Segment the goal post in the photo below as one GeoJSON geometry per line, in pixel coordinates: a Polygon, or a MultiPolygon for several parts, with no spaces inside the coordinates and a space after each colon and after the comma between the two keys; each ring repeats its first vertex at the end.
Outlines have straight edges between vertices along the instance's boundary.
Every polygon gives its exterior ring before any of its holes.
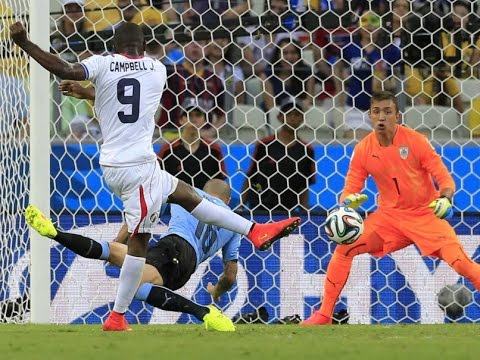
{"type": "MultiPolygon", "coordinates": [[[[49,72],[43,68],[35,61],[30,61],[30,92],[31,96],[30,105],[30,203],[35,204],[46,214],[50,214],[50,76],[49,72]]],[[[44,239],[36,231],[30,231],[30,242],[31,260],[30,264],[31,288],[31,323],[49,323],[50,305],[50,243],[44,239]]],[[[30,14],[36,14],[30,17],[30,39],[48,52],[50,48],[50,16],[49,12],[50,6],[49,1],[40,1],[30,0],[30,14]]]]}

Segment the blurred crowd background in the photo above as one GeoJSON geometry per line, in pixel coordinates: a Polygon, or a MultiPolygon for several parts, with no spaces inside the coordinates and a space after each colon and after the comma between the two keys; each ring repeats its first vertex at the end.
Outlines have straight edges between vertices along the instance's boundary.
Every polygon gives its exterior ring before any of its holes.
{"type": "MultiPolygon", "coordinates": [[[[168,83],[157,118],[159,142],[174,141],[181,133],[183,105],[193,100],[206,116],[201,132],[202,137],[211,141],[251,143],[283,127],[283,117],[279,116],[280,104],[287,98],[295,99],[303,118],[296,130],[297,136],[306,142],[321,143],[359,141],[371,128],[366,112],[371,92],[381,89],[397,93],[403,116],[403,122],[425,133],[439,142],[475,140],[480,134],[479,63],[479,5],[477,1],[459,0],[455,1],[387,0],[361,1],[327,0],[195,0],[51,0],[51,49],[68,61],[75,62],[92,55],[108,53],[115,27],[123,21],[134,22],[144,27],[147,40],[146,55],[159,59],[167,66],[168,83]]],[[[28,71],[26,62],[11,45],[5,30],[15,10],[11,8],[15,2],[2,0],[0,8],[3,17],[2,44],[2,71],[0,81],[11,97],[2,102],[2,132],[18,129],[28,116],[28,92],[24,89],[28,71]]],[[[63,140],[82,141],[101,141],[101,134],[90,103],[62,96],[57,89],[58,79],[52,79],[52,137],[63,140]]]]}

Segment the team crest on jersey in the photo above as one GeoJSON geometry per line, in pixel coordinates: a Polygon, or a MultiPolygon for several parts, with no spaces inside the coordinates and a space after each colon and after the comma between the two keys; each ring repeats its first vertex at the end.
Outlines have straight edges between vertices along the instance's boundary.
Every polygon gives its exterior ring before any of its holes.
{"type": "Polygon", "coordinates": [[[399,148],[399,152],[400,156],[402,159],[406,159],[407,158],[409,153],[409,149],[408,146],[402,146],[399,148]]]}
{"type": "Polygon", "coordinates": [[[154,212],[156,213],[151,214],[150,219],[150,221],[153,225],[154,224],[158,221],[159,217],[159,213],[158,212],[154,212]]]}

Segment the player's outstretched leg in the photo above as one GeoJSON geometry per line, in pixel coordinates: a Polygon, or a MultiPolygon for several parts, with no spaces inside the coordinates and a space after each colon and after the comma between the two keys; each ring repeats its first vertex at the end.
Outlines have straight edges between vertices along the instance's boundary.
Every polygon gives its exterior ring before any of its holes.
{"type": "Polygon", "coordinates": [[[287,235],[298,227],[300,223],[300,218],[296,217],[277,222],[266,224],[258,224],[246,219],[235,213],[230,209],[220,206],[208,200],[201,197],[191,186],[180,180],[173,194],[169,196],[168,202],[178,204],[183,207],[201,222],[213,225],[247,236],[252,242],[257,249],[264,250],[268,249],[274,242],[287,235]]]}
{"type": "Polygon", "coordinates": [[[41,235],[54,239],[57,235],[57,231],[51,220],[44,215],[37,207],[33,205],[29,205],[25,211],[25,216],[27,223],[41,235]]]}
{"type": "Polygon", "coordinates": [[[170,311],[187,313],[195,316],[198,320],[203,321],[207,330],[224,331],[226,332],[235,331],[235,327],[232,321],[224,315],[214,306],[202,306],[178,294],[167,288],[149,283],[144,283],[139,288],[135,296],[135,299],[144,301],[153,306],[163,310],[170,311]]]}
{"type": "Polygon", "coordinates": [[[300,217],[291,218],[276,222],[265,224],[254,223],[248,220],[228,209],[219,206],[203,198],[200,203],[190,213],[201,221],[208,224],[212,224],[222,228],[242,234],[247,236],[257,249],[262,250],[266,250],[276,241],[288,235],[300,225],[300,217]]]}
{"type": "Polygon", "coordinates": [[[299,226],[300,222],[300,217],[295,217],[272,223],[263,224],[255,223],[249,233],[248,237],[257,249],[265,250],[271,247],[273,243],[289,234],[299,226]]]}
{"type": "Polygon", "coordinates": [[[38,208],[33,205],[29,205],[26,209],[25,216],[27,223],[40,234],[54,240],[82,257],[94,259],[108,260],[110,252],[108,243],[104,241],[98,241],[76,234],[67,233],[57,230],[52,221],[43,214],[38,208]]]}

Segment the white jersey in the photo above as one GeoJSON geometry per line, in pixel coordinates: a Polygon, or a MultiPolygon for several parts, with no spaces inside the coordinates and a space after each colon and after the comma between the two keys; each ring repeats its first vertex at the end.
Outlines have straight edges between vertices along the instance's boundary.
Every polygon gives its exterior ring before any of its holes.
{"type": "Polygon", "coordinates": [[[152,139],[155,126],[154,116],[160,104],[160,100],[166,83],[166,67],[157,60],[147,57],[128,57],[118,54],[103,56],[94,55],[81,62],[85,70],[86,78],[92,81],[96,88],[95,111],[100,124],[104,142],[101,146],[100,165],[119,167],[130,166],[155,161],[156,156],[153,150],[152,139]]]}

